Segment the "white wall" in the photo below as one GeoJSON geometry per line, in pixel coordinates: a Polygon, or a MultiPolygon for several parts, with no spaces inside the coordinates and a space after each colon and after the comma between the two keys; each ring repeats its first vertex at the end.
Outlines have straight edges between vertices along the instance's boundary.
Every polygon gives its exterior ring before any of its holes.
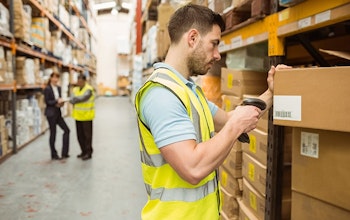
{"type": "Polygon", "coordinates": [[[105,87],[116,88],[117,76],[119,74],[117,70],[118,68],[118,50],[124,50],[125,46],[130,46],[130,25],[131,27],[130,17],[126,14],[120,13],[116,15],[109,14],[97,16],[97,46],[98,44],[96,59],[97,57],[97,84],[102,83],[105,87]]]}

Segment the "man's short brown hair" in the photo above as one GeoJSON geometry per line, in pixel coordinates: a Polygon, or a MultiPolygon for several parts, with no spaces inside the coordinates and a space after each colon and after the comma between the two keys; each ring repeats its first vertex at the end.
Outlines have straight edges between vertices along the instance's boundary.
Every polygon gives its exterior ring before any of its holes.
{"type": "Polygon", "coordinates": [[[189,3],[175,11],[175,12],[170,19],[168,26],[168,30],[171,42],[177,44],[180,40],[182,35],[192,28],[197,29],[200,33],[204,35],[211,31],[214,25],[218,25],[223,33],[225,29],[225,23],[221,16],[205,6],[197,5],[189,3]]]}

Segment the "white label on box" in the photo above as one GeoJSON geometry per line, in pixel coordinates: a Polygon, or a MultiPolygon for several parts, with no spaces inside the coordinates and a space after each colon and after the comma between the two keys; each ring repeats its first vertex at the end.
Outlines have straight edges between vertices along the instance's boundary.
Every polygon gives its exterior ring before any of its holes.
{"type": "Polygon", "coordinates": [[[243,43],[242,36],[238,36],[236,37],[231,39],[231,44],[233,48],[241,47],[243,43]]]}
{"type": "Polygon", "coordinates": [[[319,156],[319,134],[306,132],[301,132],[301,146],[300,151],[301,155],[302,155],[314,158],[318,158],[319,156]]]}
{"type": "Polygon", "coordinates": [[[327,11],[320,13],[316,15],[315,16],[315,24],[316,24],[330,20],[331,16],[331,12],[332,11],[328,10],[327,11]]]}
{"type": "Polygon", "coordinates": [[[274,111],[273,113],[274,119],[284,120],[297,121],[301,121],[301,96],[290,96],[276,95],[273,97],[274,107],[274,111]]]}
{"type": "Polygon", "coordinates": [[[302,19],[298,21],[298,28],[301,29],[307,27],[311,25],[311,17],[307,17],[307,18],[302,19]]]}

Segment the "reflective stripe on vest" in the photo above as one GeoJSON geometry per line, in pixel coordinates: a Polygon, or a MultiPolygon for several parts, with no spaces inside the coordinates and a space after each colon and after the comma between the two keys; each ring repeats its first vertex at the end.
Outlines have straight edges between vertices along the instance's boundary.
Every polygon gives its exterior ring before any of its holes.
{"type": "Polygon", "coordinates": [[[148,192],[152,192],[150,194],[150,200],[154,200],[158,199],[162,201],[177,201],[194,202],[203,198],[208,194],[215,192],[217,188],[217,183],[214,181],[210,181],[206,183],[206,184],[194,189],[180,188],[167,189],[163,187],[164,188],[151,189],[151,186],[146,184],[146,188],[148,192]]]}
{"type": "Polygon", "coordinates": [[[160,86],[167,88],[177,96],[187,110],[188,115],[193,123],[197,136],[197,143],[209,140],[214,135],[214,126],[212,116],[203,92],[198,88],[196,91],[197,95],[189,88],[173,73],[166,69],[158,69],[152,75],[142,88],[138,92],[135,99],[135,105],[138,115],[138,120],[140,140],[140,150],[144,180],[149,199],[142,212],[142,219],[163,219],[164,215],[168,220],[187,219],[195,220],[198,219],[217,219],[219,215],[219,202],[217,177],[215,171],[210,174],[197,185],[192,185],[182,179],[165,160],[162,156],[154,141],[154,139],[148,127],[141,121],[139,105],[142,97],[151,87],[160,86]],[[197,207],[204,209],[199,213],[192,211],[197,207]],[[164,210],[171,211],[171,215],[169,212],[165,215],[164,210]]]}
{"type": "Polygon", "coordinates": [[[74,104],[73,106],[73,110],[72,115],[75,120],[80,121],[89,121],[94,119],[95,113],[94,101],[95,97],[93,88],[90,85],[86,84],[81,90],[77,87],[74,88],[73,91],[74,96],[82,96],[86,91],[90,90],[92,91],[92,95],[91,96],[87,101],[79,103],[74,104]]]}

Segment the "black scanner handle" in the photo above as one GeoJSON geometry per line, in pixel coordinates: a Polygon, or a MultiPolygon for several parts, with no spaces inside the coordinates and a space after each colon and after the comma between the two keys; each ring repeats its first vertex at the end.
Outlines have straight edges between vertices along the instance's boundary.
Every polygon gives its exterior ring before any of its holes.
{"type": "MultiPolygon", "coordinates": [[[[266,104],[263,100],[256,98],[248,98],[243,101],[242,105],[251,105],[257,107],[261,110],[264,110],[266,108],[266,104]]],[[[238,138],[239,141],[243,143],[250,143],[250,141],[249,137],[247,133],[242,133],[238,138]]]]}

